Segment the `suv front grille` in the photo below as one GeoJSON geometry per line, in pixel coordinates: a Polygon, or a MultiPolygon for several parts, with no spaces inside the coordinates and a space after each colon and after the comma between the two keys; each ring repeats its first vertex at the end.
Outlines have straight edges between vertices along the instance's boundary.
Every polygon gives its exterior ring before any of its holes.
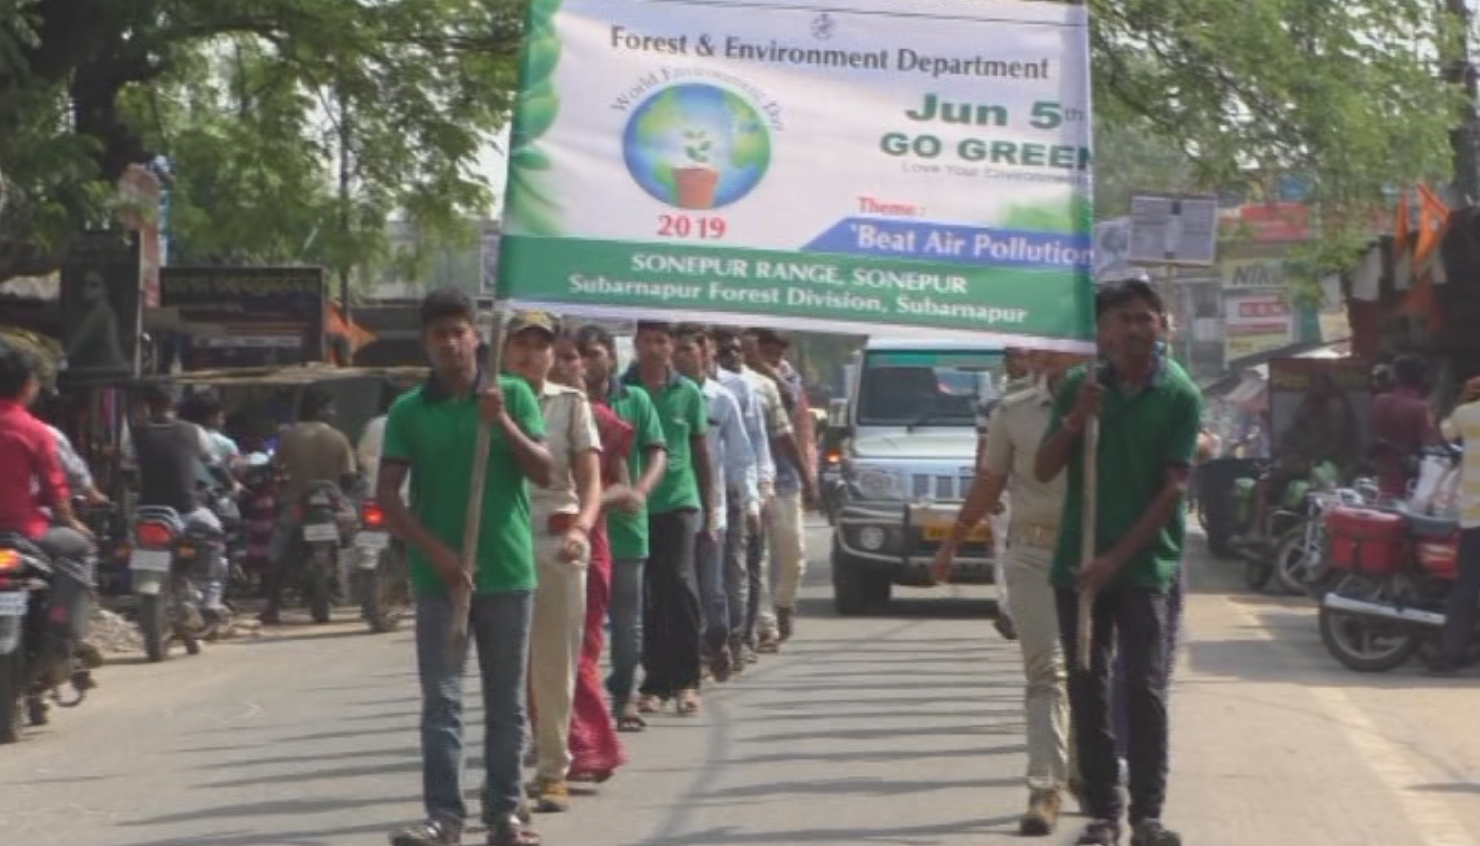
{"type": "Polygon", "coordinates": [[[970,489],[973,480],[970,475],[953,476],[916,474],[912,476],[912,498],[916,500],[930,500],[941,501],[964,500],[970,489]]]}

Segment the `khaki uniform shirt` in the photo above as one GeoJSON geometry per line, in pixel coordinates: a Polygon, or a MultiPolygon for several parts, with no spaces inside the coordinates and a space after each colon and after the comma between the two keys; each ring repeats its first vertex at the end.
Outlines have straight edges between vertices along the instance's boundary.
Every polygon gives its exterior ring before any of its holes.
{"type": "Polygon", "coordinates": [[[600,441],[594,418],[584,392],[547,381],[539,398],[546,429],[546,444],[554,461],[554,482],[550,488],[530,487],[531,512],[537,534],[544,534],[544,524],[550,515],[580,513],[580,503],[572,467],[574,458],[584,452],[600,450],[600,441]]]}
{"type": "Polygon", "coordinates": [[[1034,472],[1036,455],[1050,421],[1053,398],[1045,383],[1040,381],[1005,398],[993,415],[987,436],[983,460],[984,468],[992,475],[1007,475],[1012,525],[1050,529],[1058,526],[1066,493],[1066,475],[1062,472],[1048,484],[1037,482],[1034,472]]]}

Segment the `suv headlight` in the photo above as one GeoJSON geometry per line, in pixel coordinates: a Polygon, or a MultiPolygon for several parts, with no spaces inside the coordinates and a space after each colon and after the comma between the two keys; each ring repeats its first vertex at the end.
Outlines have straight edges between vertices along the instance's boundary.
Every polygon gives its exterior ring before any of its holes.
{"type": "Polygon", "coordinates": [[[905,498],[904,485],[900,475],[890,470],[875,467],[854,465],[849,467],[849,479],[863,498],[873,500],[901,500],[905,498]]]}

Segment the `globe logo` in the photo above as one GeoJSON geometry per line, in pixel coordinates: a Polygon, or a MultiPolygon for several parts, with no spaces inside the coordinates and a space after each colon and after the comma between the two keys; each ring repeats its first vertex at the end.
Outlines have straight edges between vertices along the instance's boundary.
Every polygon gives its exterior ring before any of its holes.
{"type": "Polygon", "coordinates": [[[750,103],[728,90],[704,83],[684,83],[657,91],[632,112],[623,136],[625,163],[634,180],[648,194],[662,203],[685,210],[704,210],[725,207],[747,196],[762,180],[770,163],[771,141],[763,117],[750,103]]]}

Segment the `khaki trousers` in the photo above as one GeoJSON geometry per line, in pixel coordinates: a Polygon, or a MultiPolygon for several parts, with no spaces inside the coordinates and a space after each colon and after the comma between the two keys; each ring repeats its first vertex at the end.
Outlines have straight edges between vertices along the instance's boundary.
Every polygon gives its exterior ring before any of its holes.
{"type": "Polygon", "coordinates": [[[537,777],[546,780],[563,780],[572,762],[568,742],[577,673],[583,641],[587,599],[587,576],[589,559],[569,563],[558,558],[564,537],[536,534],[535,547],[538,585],[535,591],[531,628],[529,680],[534,720],[534,749],[537,761],[537,777]]]}
{"type": "Polygon", "coordinates": [[[1009,547],[1005,572],[1010,613],[1018,635],[1026,682],[1024,696],[1026,716],[1028,757],[1027,780],[1030,789],[1061,789],[1067,786],[1071,771],[1069,710],[1066,684],[1067,672],[1060,639],[1055,591],[1050,582],[1052,549],[1016,543],[1009,547]]]}
{"type": "Polygon", "coordinates": [[[773,511],[773,518],[770,528],[771,554],[774,571],[774,608],[794,609],[799,588],[805,575],[806,565],[804,542],[804,510],[800,493],[785,493],[776,495],[773,511]]]}

